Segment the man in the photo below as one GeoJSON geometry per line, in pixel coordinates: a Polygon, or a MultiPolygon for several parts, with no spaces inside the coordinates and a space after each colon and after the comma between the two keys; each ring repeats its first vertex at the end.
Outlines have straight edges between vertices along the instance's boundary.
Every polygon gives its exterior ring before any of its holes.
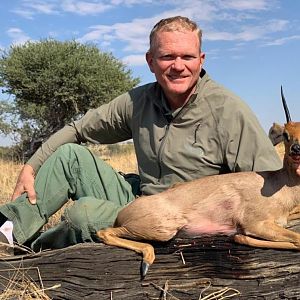
{"type": "Polygon", "coordinates": [[[201,50],[201,31],[195,23],[184,17],[175,17],[162,20],[155,25],[150,35],[150,48],[145,57],[150,69],[156,76],[157,82],[138,87],[118,97],[111,102],[89,112],[80,120],[66,126],[55,134],[38,150],[21,171],[13,196],[14,201],[0,207],[0,228],[2,240],[21,244],[28,243],[35,250],[48,247],[57,248],[81,242],[96,240],[95,234],[99,229],[112,226],[119,211],[139,194],[149,195],[161,192],[176,182],[186,181],[205,176],[230,172],[247,171],[275,170],[281,168],[281,163],[272,145],[252,112],[239,98],[210,79],[203,67],[205,55],[201,50]],[[133,138],[138,162],[140,182],[140,191],[133,192],[132,187],[124,178],[101,160],[95,157],[84,147],[76,144],[87,142],[106,144],[119,142],[133,138]],[[38,236],[38,232],[47,221],[71,197],[75,204],[66,209],[62,222],[53,228],[38,236]]]}

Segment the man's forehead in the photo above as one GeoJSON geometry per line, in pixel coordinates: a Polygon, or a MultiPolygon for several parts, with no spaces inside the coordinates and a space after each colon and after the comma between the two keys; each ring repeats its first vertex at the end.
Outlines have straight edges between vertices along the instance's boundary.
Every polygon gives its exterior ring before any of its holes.
{"type": "Polygon", "coordinates": [[[169,42],[172,42],[177,43],[182,46],[184,46],[184,42],[181,40],[186,39],[196,42],[198,45],[200,42],[199,37],[195,31],[179,30],[177,30],[173,31],[158,31],[154,39],[157,44],[157,46],[163,46],[169,42]]]}

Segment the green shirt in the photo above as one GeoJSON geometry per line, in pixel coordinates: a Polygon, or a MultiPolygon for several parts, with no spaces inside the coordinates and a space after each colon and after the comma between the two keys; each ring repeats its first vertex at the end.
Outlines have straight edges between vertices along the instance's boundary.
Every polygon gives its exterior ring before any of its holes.
{"type": "Polygon", "coordinates": [[[202,69],[202,74],[198,81],[196,91],[185,105],[172,113],[169,108],[164,98],[163,92],[159,84],[155,82],[138,87],[116,98],[111,102],[100,107],[89,111],[79,121],[69,124],[52,136],[33,156],[28,162],[37,171],[41,165],[60,145],[70,142],[80,143],[85,142],[108,144],[124,141],[133,138],[141,181],[141,189],[143,194],[148,195],[163,191],[175,182],[188,181],[205,176],[232,172],[249,171],[275,170],[282,167],[282,163],[275,151],[273,146],[253,113],[245,103],[235,95],[215,82],[202,69]]]}

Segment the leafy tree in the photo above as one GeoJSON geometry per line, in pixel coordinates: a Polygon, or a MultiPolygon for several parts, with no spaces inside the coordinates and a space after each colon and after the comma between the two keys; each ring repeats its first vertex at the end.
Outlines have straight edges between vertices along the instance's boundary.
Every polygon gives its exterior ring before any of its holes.
{"type": "Polygon", "coordinates": [[[0,113],[13,111],[19,118],[19,123],[14,120],[13,124],[5,125],[5,118],[0,117],[0,133],[7,132],[12,129],[19,133],[20,141],[28,148],[28,140],[43,140],[72,120],[77,119],[89,109],[108,102],[122,93],[134,87],[140,82],[139,78],[132,78],[131,71],[121,62],[108,53],[100,52],[96,46],[92,45],[81,44],[75,41],[62,42],[48,39],[37,42],[28,42],[22,45],[14,45],[2,53],[0,60],[0,85],[4,92],[14,96],[12,103],[1,102],[0,113]]]}
{"type": "Polygon", "coordinates": [[[8,122],[7,121],[14,112],[14,109],[12,105],[8,102],[4,101],[0,101],[0,134],[2,135],[6,135],[10,134],[13,130],[13,128],[12,121],[8,122]]]}

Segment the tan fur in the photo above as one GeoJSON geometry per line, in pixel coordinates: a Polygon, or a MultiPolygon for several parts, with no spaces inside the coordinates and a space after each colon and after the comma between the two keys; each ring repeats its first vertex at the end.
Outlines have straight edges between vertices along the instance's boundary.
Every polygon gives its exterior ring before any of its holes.
{"type": "Polygon", "coordinates": [[[204,234],[215,234],[220,233],[233,234],[236,242],[257,247],[293,249],[300,250],[300,234],[283,228],[289,220],[300,217],[300,151],[295,153],[295,149],[299,151],[300,133],[300,123],[289,122],[284,127],[284,131],[289,138],[285,143],[284,167],[280,170],[276,171],[231,173],[223,175],[212,176],[176,185],[168,190],[156,195],[140,197],[119,212],[114,228],[110,228],[97,232],[98,237],[102,239],[104,243],[131,249],[143,254],[143,260],[148,264],[152,264],[155,258],[153,247],[149,244],[125,239],[167,241],[180,232],[185,232],[194,236],[204,234]]]}

